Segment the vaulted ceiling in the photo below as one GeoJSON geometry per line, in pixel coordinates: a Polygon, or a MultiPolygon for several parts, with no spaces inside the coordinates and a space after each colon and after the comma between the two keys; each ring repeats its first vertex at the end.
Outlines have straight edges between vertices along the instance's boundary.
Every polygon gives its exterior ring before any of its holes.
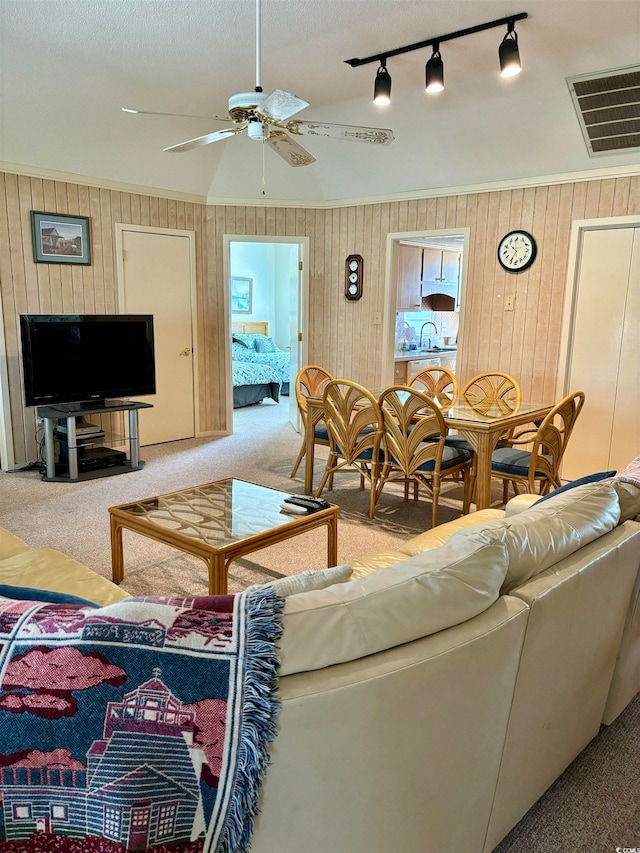
{"type": "Polygon", "coordinates": [[[228,97],[255,86],[255,0],[1,0],[0,13],[0,166],[11,164],[233,201],[262,198],[264,169],[266,199],[323,202],[605,169],[638,167],[638,152],[589,157],[565,78],[634,65],[640,56],[640,3],[635,0],[299,0],[262,0],[262,86],[294,92],[311,103],[300,119],[391,128],[396,140],[387,147],[314,137],[301,140],[318,162],[293,169],[272,151],[242,135],[183,153],[164,153],[162,148],[227,126],[208,119],[124,114],[122,107],[210,116],[226,114],[228,97]],[[506,26],[442,44],[446,89],[438,97],[424,93],[424,66],[431,53],[426,49],[389,59],[393,104],[381,109],[371,103],[376,64],[351,69],[343,60],[370,55],[523,11],[530,16],[517,24],[523,73],[507,80],[499,76],[497,50],[506,26]]]}

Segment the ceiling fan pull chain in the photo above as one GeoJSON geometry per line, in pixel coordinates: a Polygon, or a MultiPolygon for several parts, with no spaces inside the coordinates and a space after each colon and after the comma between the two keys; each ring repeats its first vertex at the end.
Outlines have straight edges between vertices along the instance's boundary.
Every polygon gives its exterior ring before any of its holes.
{"type": "Polygon", "coordinates": [[[265,173],[266,167],[265,157],[266,143],[267,140],[265,139],[262,144],[262,196],[265,197],[266,195],[266,177],[265,173]]]}

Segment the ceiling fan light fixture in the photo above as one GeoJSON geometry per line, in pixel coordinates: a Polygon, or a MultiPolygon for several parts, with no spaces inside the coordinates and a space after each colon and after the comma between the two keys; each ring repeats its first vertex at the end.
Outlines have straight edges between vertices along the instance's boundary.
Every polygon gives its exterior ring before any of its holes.
{"type": "Polygon", "coordinates": [[[499,58],[502,77],[510,77],[519,74],[522,70],[518,45],[518,37],[514,27],[514,22],[510,21],[507,27],[507,31],[499,47],[499,58]]]}
{"type": "Polygon", "coordinates": [[[426,64],[425,70],[426,86],[426,92],[431,93],[436,93],[444,90],[444,67],[439,48],[439,42],[434,42],[432,55],[426,64]]]}
{"type": "Polygon", "coordinates": [[[386,59],[382,59],[375,78],[373,103],[379,106],[386,106],[390,104],[391,100],[391,78],[386,67],[386,59]]]}
{"type": "Polygon", "coordinates": [[[247,126],[247,132],[250,139],[258,141],[264,141],[269,135],[268,127],[266,123],[255,119],[250,119],[247,126]]]}

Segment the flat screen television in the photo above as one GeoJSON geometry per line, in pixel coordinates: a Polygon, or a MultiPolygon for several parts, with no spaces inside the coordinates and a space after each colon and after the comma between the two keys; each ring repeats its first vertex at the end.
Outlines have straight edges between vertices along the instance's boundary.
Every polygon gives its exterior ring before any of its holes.
{"type": "Polygon", "coordinates": [[[67,404],[90,405],[107,399],[156,394],[153,322],[153,315],[61,314],[21,314],[20,321],[25,406],[41,406],[67,404]]]}

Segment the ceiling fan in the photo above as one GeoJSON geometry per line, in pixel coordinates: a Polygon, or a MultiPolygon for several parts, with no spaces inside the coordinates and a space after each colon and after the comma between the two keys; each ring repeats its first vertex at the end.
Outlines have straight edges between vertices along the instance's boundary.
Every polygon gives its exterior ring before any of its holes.
{"type": "Polygon", "coordinates": [[[228,116],[195,116],[162,112],[154,112],[122,107],[123,111],[134,114],[177,116],[234,122],[232,126],[162,149],[168,152],[182,152],[228,138],[246,131],[250,139],[265,142],[290,165],[295,167],[309,165],[317,160],[292,136],[319,136],[384,145],[390,144],[394,138],[392,131],[388,129],[345,125],[314,121],[291,120],[292,116],[309,106],[308,102],[291,93],[278,89],[265,96],[260,83],[260,0],[256,0],[256,85],[254,91],[235,94],[228,100],[228,116]]]}

